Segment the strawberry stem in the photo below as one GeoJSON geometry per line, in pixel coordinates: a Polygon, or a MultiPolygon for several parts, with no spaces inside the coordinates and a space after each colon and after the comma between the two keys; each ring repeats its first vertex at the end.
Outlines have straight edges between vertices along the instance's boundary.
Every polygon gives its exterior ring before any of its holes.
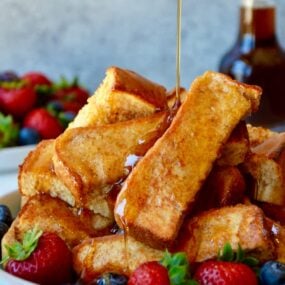
{"type": "Polygon", "coordinates": [[[12,246],[5,245],[7,252],[6,256],[2,258],[1,264],[5,263],[9,260],[12,259],[20,261],[27,259],[33,252],[36,248],[38,244],[38,241],[41,236],[43,232],[42,231],[35,228],[33,228],[33,229],[26,232],[22,241],[22,243],[18,242],[18,241],[11,245],[12,246]]]}
{"type": "Polygon", "coordinates": [[[254,267],[258,265],[259,264],[259,260],[254,257],[248,256],[246,256],[246,255],[239,243],[238,248],[236,252],[234,252],[230,243],[228,242],[227,242],[222,249],[219,250],[217,259],[220,261],[237,262],[243,263],[251,267],[254,267]]]}
{"type": "Polygon", "coordinates": [[[198,284],[195,280],[191,279],[190,272],[190,268],[188,260],[186,254],[183,252],[179,252],[172,255],[167,251],[166,251],[163,258],[160,262],[163,266],[167,268],[171,285],[196,285],[198,284]]]}
{"type": "Polygon", "coordinates": [[[16,144],[18,139],[19,130],[19,126],[14,122],[12,116],[10,115],[5,116],[5,115],[0,112],[0,149],[7,146],[12,146],[16,144]]]}

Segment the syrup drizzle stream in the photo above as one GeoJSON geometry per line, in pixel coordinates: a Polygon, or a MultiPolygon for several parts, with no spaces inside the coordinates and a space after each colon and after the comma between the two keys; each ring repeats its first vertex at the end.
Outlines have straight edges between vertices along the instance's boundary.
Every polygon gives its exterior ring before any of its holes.
{"type": "MultiPolygon", "coordinates": [[[[165,130],[171,123],[179,108],[181,104],[180,91],[181,91],[180,86],[180,74],[181,62],[180,64],[181,58],[181,29],[182,7],[182,0],[177,0],[177,19],[176,42],[176,86],[175,101],[173,105],[169,111],[169,115],[167,117],[162,129],[165,130]]],[[[129,230],[128,225],[124,218],[124,214],[126,207],[127,202],[125,199],[119,204],[117,209],[117,213],[120,217],[121,222],[123,230],[124,240],[124,248],[126,264],[126,268],[125,269],[126,273],[130,272],[129,256],[128,247],[128,238],[129,230]]],[[[132,169],[141,157],[140,155],[131,156],[128,156],[125,167],[132,169]]],[[[120,188],[122,187],[122,183],[120,183],[120,188]]],[[[124,178],[122,182],[124,182],[124,178]]]]}
{"type": "Polygon", "coordinates": [[[176,40],[176,76],[175,101],[171,109],[170,108],[170,113],[167,122],[170,125],[179,108],[181,104],[180,92],[181,92],[180,84],[181,78],[181,71],[180,73],[181,67],[181,32],[182,12],[182,0],[177,0],[177,19],[176,40]]]}
{"type": "Polygon", "coordinates": [[[176,40],[176,99],[175,103],[173,107],[178,104],[179,105],[181,104],[180,99],[180,80],[181,60],[181,28],[182,8],[182,0],[177,0],[177,21],[176,40]]]}

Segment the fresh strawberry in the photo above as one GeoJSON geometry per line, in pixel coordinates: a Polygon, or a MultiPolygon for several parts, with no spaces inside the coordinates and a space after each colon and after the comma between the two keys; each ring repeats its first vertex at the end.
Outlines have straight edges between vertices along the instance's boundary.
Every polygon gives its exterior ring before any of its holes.
{"type": "Polygon", "coordinates": [[[40,135],[42,139],[48,139],[55,138],[64,131],[62,126],[56,118],[49,113],[46,109],[42,108],[38,108],[36,109],[35,109],[29,113],[27,115],[24,119],[23,126],[37,130],[40,135]]]}
{"type": "Polygon", "coordinates": [[[201,285],[210,284],[215,285],[221,284],[228,285],[226,284],[247,285],[257,285],[258,281],[255,273],[252,268],[256,268],[259,262],[258,260],[253,257],[245,256],[245,253],[239,245],[236,252],[234,252],[230,243],[226,243],[222,250],[220,250],[217,260],[210,260],[203,263],[198,267],[195,273],[194,277],[201,285]]]}
{"type": "Polygon", "coordinates": [[[49,284],[57,285],[73,281],[72,280],[73,273],[72,268],[72,254],[63,240],[57,235],[53,233],[44,233],[33,230],[26,233],[22,244],[18,242],[12,246],[7,248],[8,255],[2,260],[5,264],[5,270],[10,273],[21,278],[44,285],[51,285],[49,284]]]}
{"type": "Polygon", "coordinates": [[[20,82],[8,82],[1,84],[0,95],[0,110],[17,118],[21,118],[35,106],[37,97],[36,92],[32,88],[25,86],[20,82]]]}
{"type": "Polygon", "coordinates": [[[37,87],[35,86],[45,85],[50,86],[52,85],[52,81],[46,76],[42,73],[38,72],[29,72],[25,74],[20,78],[27,83],[27,85],[33,88],[37,87]]]}
{"type": "Polygon", "coordinates": [[[65,78],[62,78],[60,82],[58,84],[54,86],[55,90],[54,95],[53,94],[54,99],[59,100],[64,103],[64,110],[67,111],[73,111],[78,112],[78,111],[86,102],[89,96],[89,94],[87,90],[81,86],[79,85],[78,80],[76,77],[72,82],[68,82],[65,78]]]}
{"type": "Polygon", "coordinates": [[[142,265],[137,268],[131,276],[128,282],[128,285],[170,285],[170,282],[167,269],[156,261],[152,261],[152,262],[143,263],[142,265]]]}
{"type": "Polygon", "coordinates": [[[176,285],[197,285],[197,282],[190,278],[190,270],[188,261],[185,253],[178,252],[172,255],[167,251],[164,256],[160,262],[153,261],[144,263],[135,270],[129,278],[128,285],[169,285],[167,284],[176,285]]]}
{"type": "Polygon", "coordinates": [[[63,102],[63,110],[66,111],[71,112],[78,113],[78,111],[82,108],[84,104],[83,104],[76,102],[63,102]]]}
{"type": "Polygon", "coordinates": [[[236,284],[234,285],[257,285],[258,283],[257,278],[255,274],[251,268],[246,265],[242,263],[238,263],[223,261],[216,261],[207,261],[201,264],[197,269],[195,273],[194,278],[202,285],[210,284],[215,285],[221,284],[228,285],[236,284]]]}

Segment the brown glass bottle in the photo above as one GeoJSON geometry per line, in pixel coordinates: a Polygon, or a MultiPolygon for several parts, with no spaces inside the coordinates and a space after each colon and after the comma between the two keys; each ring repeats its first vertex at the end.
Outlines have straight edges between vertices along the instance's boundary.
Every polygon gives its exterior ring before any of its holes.
{"type": "Polygon", "coordinates": [[[276,9],[274,4],[270,1],[259,0],[255,1],[248,1],[244,0],[240,8],[240,27],[237,40],[233,48],[224,55],[220,62],[219,71],[227,74],[235,79],[246,83],[258,85],[262,87],[263,93],[259,110],[257,113],[251,115],[248,120],[251,124],[268,127],[277,130],[285,130],[285,54],[278,42],[275,29],[275,19],[276,9]],[[248,2],[253,3],[253,5],[249,5],[248,2]]]}

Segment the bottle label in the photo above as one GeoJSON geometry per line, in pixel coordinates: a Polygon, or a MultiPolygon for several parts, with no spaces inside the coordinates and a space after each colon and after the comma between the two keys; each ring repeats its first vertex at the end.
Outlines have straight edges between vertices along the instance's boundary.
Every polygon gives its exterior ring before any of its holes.
{"type": "Polygon", "coordinates": [[[274,1],[270,0],[242,0],[242,5],[243,7],[252,8],[250,7],[259,8],[270,7],[275,6],[275,5],[274,1]]]}

